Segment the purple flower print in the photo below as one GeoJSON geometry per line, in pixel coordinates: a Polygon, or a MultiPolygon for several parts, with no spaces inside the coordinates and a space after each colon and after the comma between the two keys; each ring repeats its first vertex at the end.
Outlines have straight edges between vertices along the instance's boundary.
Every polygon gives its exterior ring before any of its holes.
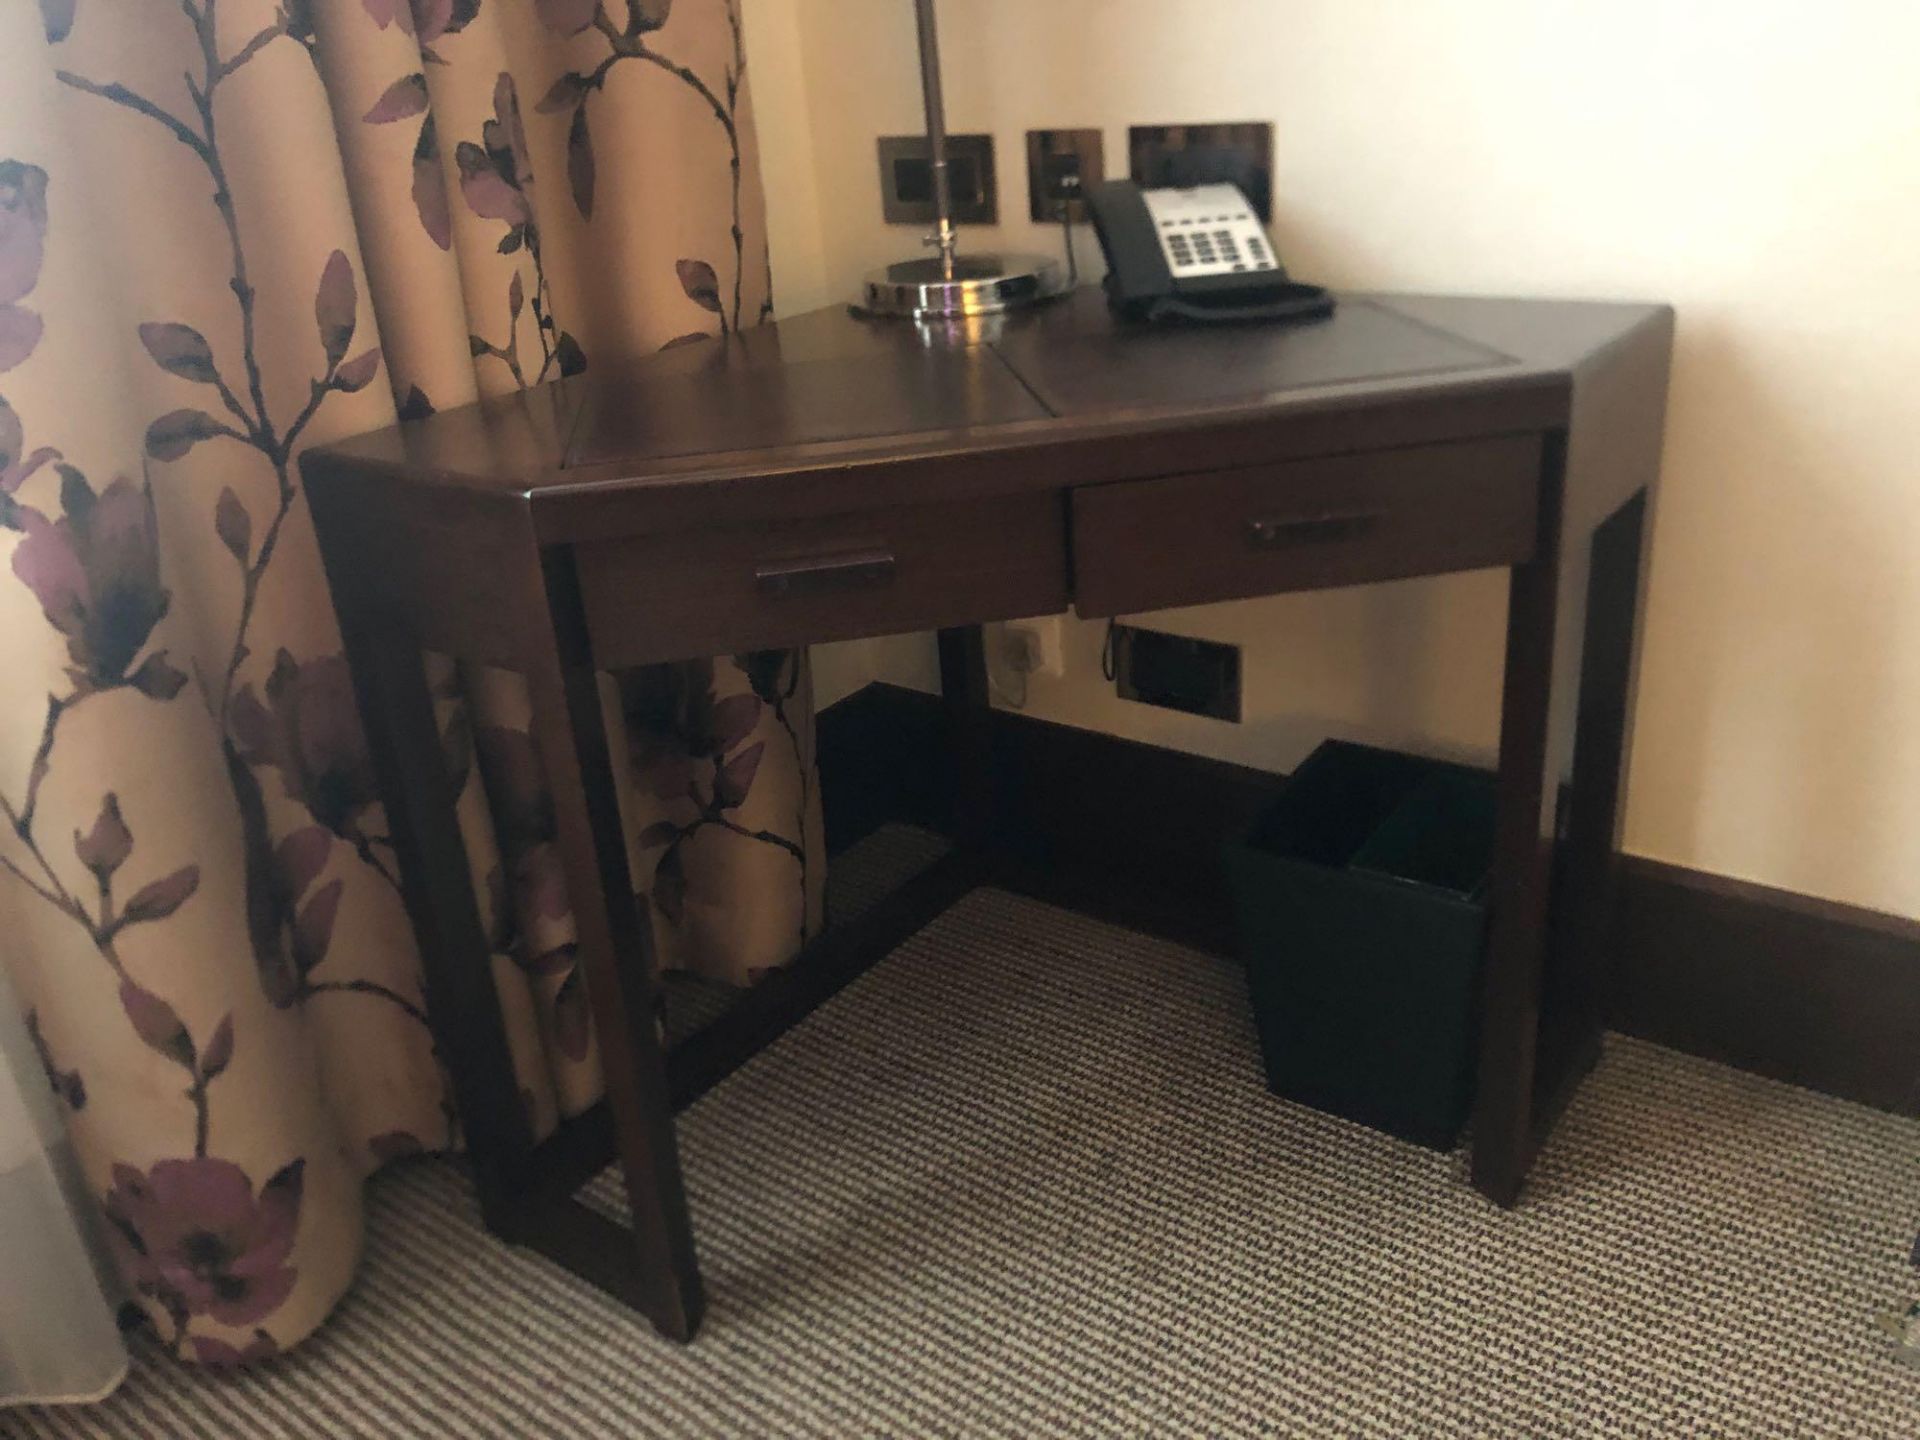
{"type": "Polygon", "coordinates": [[[666,24],[672,0],[628,0],[624,27],[617,32],[607,22],[599,0],[535,0],[535,10],[545,28],[558,35],[572,37],[599,22],[612,52],[589,72],[567,71],[558,78],[535,106],[541,114],[571,113],[567,146],[568,182],[582,219],[592,219],[596,182],[596,164],[590,127],[588,99],[602,88],[612,67],[622,59],[644,57],[660,64],[697,89],[703,88],[692,72],[646,49],[642,37],[666,24]]]}
{"type": "Polygon", "coordinates": [[[477,15],[481,0],[363,0],[364,8],[382,30],[396,23],[402,32],[411,34],[419,41],[424,53],[430,53],[428,47],[446,35],[459,32],[477,15]]]}
{"type": "Polygon", "coordinates": [[[286,795],[304,805],[317,822],[342,838],[359,841],[359,820],[379,798],[372,763],[358,716],[350,671],[343,657],[334,654],[299,663],[283,648],[265,685],[264,706],[248,684],[234,697],[231,728],[244,760],[278,769],[286,795]]]}
{"type": "Polygon", "coordinates": [[[43,260],[47,218],[46,194],[48,177],[41,168],[13,160],[0,161],[0,304],[12,304],[27,295],[36,285],[43,260]]]}
{"type": "Polygon", "coordinates": [[[431,104],[425,77],[422,72],[413,72],[390,85],[362,117],[363,124],[387,124],[425,113],[431,104]]]}
{"type": "Polygon", "coordinates": [[[413,156],[413,180],[411,191],[419,217],[428,236],[443,251],[451,249],[452,219],[449,199],[440,168],[440,150],[436,122],[431,114],[423,122],[413,156]]]}
{"type": "Polygon", "coordinates": [[[555,944],[550,922],[564,920],[572,909],[557,845],[554,807],[539,758],[528,732],[506,726],[480,726],[474,731],[474,747],[505,861],[498,883],[505,893],[495,899],[495,913],[507,922],[499,943],[526,973],[540,980],[563,977],[553,996],[554,1038],[569,1061],[585,1061],[590,1049],[592,1032],[574,942],[555,944]]]}
{"type": "Polygon", "coordinates": [[[22,306],[8,304],[0,306],[0,373],[10,370],[25,360],[36,346],[43,332],[42,321],[37,313],[22,306]]]}
{"type": "Polygon", "coordinates": [[[509,873],[510,893],[523,927],[536,919],[555,920],[566,916],[571,908],[555,839],[557,830],[553,804],[531,737],[524,731],[507,727],[483,726],[475,729],[475,746],[509,873]]]}
{"type": "Polygon", "coordinates": [[[17,414],[4,398],[0,398],[0,527],[18,529],[20,523],[12,497],[32,474],[50,461],[59,458],[59,452],[50,447],[40,447],[30,454],[26,452],[24,428],[17,414]]]}
{"type": "MultiPolygon", "coordinates": [[[[416,70],[390,85],[362,118],[366,124],[387,124],[422,115],[412,158],[412,197],[421,222],[430,239],[442,250],[450,250],[452,235],[449,202],[440,167],[440,149],[435,119],[429,111],[430,101],[425,74],[416,70]]],[[[396,23],[401,31],[416,36],[424,64],[445,63],[432,47],[435,41],[463,29],[478,14],[479,0],[363,0],[364,8],[382,30],[396,23]]]]}
{"type": "Polygon", "coordinates": [[[788,708],[798,691],[803,675],[803,656],[795,650],[762,650],[734,656],[734,661],[747,678],[751,690],[772,712],[773,719],[786,735],[800,782],[795,832],[800,898],[800,941],[803,947],[808,936],[809,905],[808,858],[805,841],[812,802],[810,791],[811,767],[798,725],[788,708]]]}
{"type": "Polygon", "coordinates": [[[734,814],[746,803],[767,749],[764,741],[749,743],[767,705],[761,690],[777,694],[778,668],[769,659],[753,658],[748,673],[750,692],[718,698],[712,660],[653,666],[621,673],[617,681],[638,779],[659,799],[693,804],[698,813],[691,819],[663,818],[647,826],[636,838],[643,851],[665,846],[656,861],[649,901],[671,924],[683,921],[687,892],[687,872],[682,847],[689,838],[708,827],[717,827],[744,838],[786,850],[799,862],[804,896],[806,855],[803,843],[770,830],[747,829],[734,814]]]}
{"type": "MultiPolygon", "coordinates": [[[[599,6],[599,0],[534,0],[536,12],[544,26],[555,33],[565,36],[577,34],[592,24],[599,6]]],[[[671,13],[672,0],[627,0],[623,38],[630,42],[635,37],[656,31],[665,25],[671,13]]]]}
{"type": "Polygon", "coordinates": [[[67,638],[71,678],[80,694],[129,684],[154,698],[172,699],[187,678],[158,651],[129,674],[134,660],[170,607],[170,596],[160,578],[157,527],[151,490],[122,477],[97,496],[77,469],[62,467],[62,519],[54,523],[28,507],[17,507],[17,524],[26,534],[11,560],[14,573],[36,596],[49,623],[67,638]]]}
{"type": "Polygon", "coordinates": [[[579,33],[592,23],[598,7],[598,0],[535,0],[535,9],[543,25],[550,30],[563,36],[570,36],[579,33]]]}
{"type": "Polygon", "coordinates": [[[456,151],[462,193],[470,209],[479,217],[506,222],[516,232],[532,221],[533,171],[515,88],[511,75],[501,72],[494,91],[494,118],[483,123],[481,145],[462,141],[456,151]]]}
{"type": "MultiPolygon", "coordinates": [[[[625,24],[616,29],[596,0],[535,0],[535,8],[547,30],[570,37],[596,25],[608,51],[591,70],[565,72],[549,87],[535,107],[543,114],[572,113],[567,144],[568,176],[576,207],[584,220],[593,218],[597,171],[588,115],[591,97],[604,89],[614,68],[626,60],[641,60],[672,76],[701,100],[724,131],[731,154],[733,277],[730,313],[712,265],[695,258],[681,259],[676,267],[687,298],[717,316],[722,337],[740,328],[744,269],[744,236],[740,184],[742,165],[740,106],[747,63],[738,0],[722,0],[733,47],[717,89],[687,65],[669,59],[648,45],[647,36],[665,25],[671,13],[671,0],[627,0],[625,24]]],[[[771,272],[760,314],[763,319],[772,313],[771,272]]],[[[669,344],[691,343],[701,331],[680,336],[669,344]]]]}
{"type": "Polygon", "coordinates": [[[16,303],[30,293],[37,283],[43,261],[47,219],[46,196],[48,175],[40,168],[13,160],[0,161],[0,374],[26,359],[43,333],[40,315],[16,303]]]}
{"type": "Polygon", "coordinates": [[[430,112],[430,97],[424,72],[414,72],[391,84],[362,118],[366,124],[384,125],[423,115],[412,158],[413,179],[411,192],[420,221],[430,239],[443,251],[451,248],[451,216],[447,193],[441,172],[438,132],[434,116],[430,112]]]}
{"type": "Polygon", "coordinates": [[[735,663],[745,675],[754,694],[767,704],[776,707],[793,698],[797,690],[801,672],[800,653],[790,649],[774,649],[743,653],[734,657],[735,663]]]}
{"type": "MultiPolygon", "coordinates": [[[[495,117],[482,123],[482,142],[461,141],[455,154],[462,197],[474,216],[501,222],[507,229],[495,246],[500,255],[525,252],[532,262],[533,282],[530,287],[518,268],[509,277],[506,294],[508,321],[506,340],[497,343],[476,332],[469,334],[470,353],[475,360],[486,355],[502,362],[522,388],[545,380],[556,368],[563,378],[584,371],[588,360],[577,339],[560,325],[552,309],[552,298],[541,252],[541,237],[535,211],[533,166],[513,77],[504,71],[498,75],[493,96],[495,117]],[[529,311],[540,350],[540,365],[531,377],[519,358],[519,327],[523,311],[529,311]]],[[[577,146],[570,142],[570,181],[591,188],[590,156],[583,162],[577,146]]]]}
{"type": "Polygon", "coordinates": [[[56,1097],[62,1100],[74,1111],[85,1108],[87,1097],[84,1082],[79,1071],[62,1069],[57,1063],[41,1029],[37,1009],[29,1009],[25,1016],[25,1025],[31,1043],[48,1083],[56,1097]]]}
{"type": "Polygon", "coordinates": [[[75,17],[76,0],[38,0],[46,39],[51,44],[64,41],[71,29],[75,17]]]}
{"type": "Polygon", "coordinates": [[[76,853],[84,865],[101,881],[109,880],[132,853],[133,837],[124,819],[117,795],[110,792],[104,799],[99,815],[90,830],[84,834],[76,829],[74,838],[76,853]]]}
{"type": "Polygon", "coordinates": [[[209,1316],[225,1326],[251,1326],[266,1318],[289,1296],[297,1271],[288,1264],[298,1226],[304,1159],[281,1168],[256,1194],[244,1169],[224,1159],[198,1157],[159,1161],[146,1174],[124,1163],[113,1166],[113,1187],[104,1200],[116,1252],[130,1283],[178,1313],[209,1316]]]}
{"type": "MultiPolygon", "coordinates": [[[[625,672],[618,679],[622,705],[635,741],[635,759],[643,782],[656,797],[671,799],[689,795],[694,788],[699,760],[724,766],[723,757],[751,735],[761,716],[762,700],[750,692],[718,699],[711,660],[648,667],[625,672]]],[[[747,776],[734,803],[741,803],[752,776],[747,776]]]]}
{"type": "Polygon", "coordinates": [[[553,997],[554,1036],[563,1056],[575,1063],[583,1062],[588,1058],[593,1038],[591,1011],[587,997],[583,972],[576,964],[568,973],[553,997]]]}
{"type": "Polygon", "coordinates": [[[317,32],[314,16],[315,0],[280,0],[277,17],[286,36],[307,49],[310,58],[317,60],[317,32]]]}

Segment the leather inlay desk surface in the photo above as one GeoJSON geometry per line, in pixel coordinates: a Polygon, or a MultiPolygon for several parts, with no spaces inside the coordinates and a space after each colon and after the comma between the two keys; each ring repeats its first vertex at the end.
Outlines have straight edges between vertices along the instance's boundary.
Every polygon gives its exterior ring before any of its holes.
{"type": "Polygon", "coordinates": [[[1049,413],[988,348],[899,351],[891,347],[875,352],[802,359],[755,367],[753,389],[730,385],[706,368],[651,376],[645,367],[633,367],[624,378],[592,383],[585,390],[571,429],[563,465],[628,464],[708,453],[719,436],[739,450],[898,436],[958,427],[975,428],[1043,418],[1049,413]]]}
{"type": "Polygon", "coordinates": [[[1334,323],[1299,326],[1276,345],[1274,331],[1256,325],[1220,331],[1183,328],[1117,333],[1104,314],[1064,306],[995,342],[994,348],[1053,415],[1090,416],[1127,408],[1233,403],[1341,384],[1500,369],[1518,363],[1499,350],[1422,323],[1375,300],[1348,298],[1334,323]]]}

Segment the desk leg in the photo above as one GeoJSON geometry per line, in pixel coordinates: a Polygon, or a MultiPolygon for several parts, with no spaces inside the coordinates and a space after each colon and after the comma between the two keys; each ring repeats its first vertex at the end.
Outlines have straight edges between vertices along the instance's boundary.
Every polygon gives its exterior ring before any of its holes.
{"type": "Polygon", "coordinates": [[[549,607],[560,653],[539,658],[527,673],[535,737],[553,796],[558,840],[577,926],[578,954],[602,1063],[609,1108],[633,1219],[631,1242],[638,1250],[630,1294],[662,1335],[689,1340],[702,1319],[704,1300],[673,1124],[667,1074],[652,1001],[656,969],[650,934],[636,903],[594,667],[571,554],[557,548],[544,558],[549,607]]]}
{"type": "Polygon", "coordinates": [[[1551,883],[1554,816],[1547,785],[1559,571],[1559,537],[1565,461],[1565,436],[1550,436],[1543,466],[1540,552],[1511,572],[1500,740],[1496,824],[1476,1105],[1473,1123],[1472,1180],[1478,1189],[1501,1205],[1515,1204],[1530,1156],[1533,1095],[1546,929],[1551,883]]]}
{"type": "Polygon", "coordinates": [[[1497,1202],[1511,1205],[1544,1136],[1599,1053],[1617,873],[1622,789],[1631,724],[1642,599],[1648,496],[1642,489],[1591,529],[1577,525],[1561,551],[1513,572],[1501,755],[1501,794],[1473,1162],[1474,1184],[1497,1202]],[[1559,645],[1578,648],[1555,663],[1555,629],[1559,645]],[[1564,693],[1548,693],[1557,673],[1564,693]]]}
{"type": "Polygon", "coordinates": [[[422,963],[435,1041],[449,1074],[484,1220],[496,1234],[515,1239],[519,1214],[514,1187],[534,1144],[506,1038],[487,942],[454,809],[457,798],[443,755],[421,647],[397,622],[363,621],[342,628],[370,752],[386,805],[406,905],[422,963]]]}
{"type": "Polygon", "coordinates": [[[1550,927],[1546,1001],[1550,1016],[1570,1044],[1594,1046],[1603,1026],[1605,989],[1616,904],[1622,804],[1634,702],[1649,497],[1643,489],[1597,526],[1591,538],[1567,822],[1560,846],[1550,927]]]}
{"type": "Polygon", "coordinates": [[[977,625],[939,630],[938,641],[942,688],[953,751],[956,837],[965,848],[983,849],[991,837],[994,817],[991,759],[991,697],[986,665],[983,628],[977,625]]]}

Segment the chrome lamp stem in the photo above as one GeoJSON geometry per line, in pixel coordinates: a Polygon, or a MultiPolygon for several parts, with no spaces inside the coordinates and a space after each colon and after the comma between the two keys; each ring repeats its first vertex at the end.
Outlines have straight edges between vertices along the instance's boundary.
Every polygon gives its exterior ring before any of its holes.
{"type": "Polygon", "coordinates": [[[928,241],[940,251],[942,275],[950,280],[955,274],[957,238],[952,218],[952,196],[946,144],[947,137],[934,0],[915,0],[919,51],[936,230],[928,241]]]}

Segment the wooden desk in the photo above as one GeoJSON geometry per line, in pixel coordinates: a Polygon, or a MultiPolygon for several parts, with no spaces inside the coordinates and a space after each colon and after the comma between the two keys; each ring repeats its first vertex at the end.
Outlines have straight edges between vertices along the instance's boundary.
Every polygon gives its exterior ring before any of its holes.
{"type": "MultiPolygon", "coordinates": [[[[675,1105],[714,1080],[713,1062],[664,1055],[655,1027],[648,933],[634,902],[596,691],[596,670],[840,638],[938,628],[959,764],[984,771],[987,703],[978,623],[1075,609],[1088,617],[1498,565],[1511,574],[1499,768],[1499,816],[1472,1161],[1474,1185],[1510,1205],[1546,1129],[1597,1053],[1601,970],[1637,649],[1644,536],[1658,467],[1673,318],[1665,307],[1482,299],[1348,296],[1332,319],[1303,328],[1121,333],[1085,290],[972,345],[827,310],[308,452],[302,466],[397,845],[406,892],[488,1224],[623,1296],[672,1337],[690,1337],[704,1304],[672,1127],[675,1105]],[[579,952],[606,1073],[605,1105],[536,1147],[518,1099],[423,674],[423,647],[525,674],[579,927],[579,952]],[[637,1223],[630,1234],[575,1201],[571,1190],[618,1153],[637,1223]]],[[[852,932],[827,936],[786,982],[789,999],[854,972],[972,884],[991,818],[974,807],[955,858],[852,932]]]]}

